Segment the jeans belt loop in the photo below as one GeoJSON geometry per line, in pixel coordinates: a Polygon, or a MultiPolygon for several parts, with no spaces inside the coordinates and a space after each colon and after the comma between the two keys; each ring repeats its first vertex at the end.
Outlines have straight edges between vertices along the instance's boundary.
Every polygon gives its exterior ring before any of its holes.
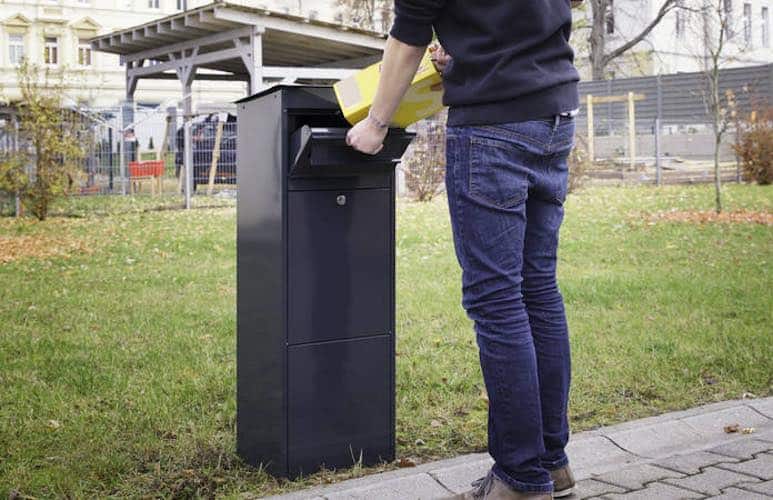
{"type": "Polygon", "coordinates": [[[553,132],[555,132],[557,129],[558,128],[561,116],[560,114],[556,114],[554,118],[553,132]]]}

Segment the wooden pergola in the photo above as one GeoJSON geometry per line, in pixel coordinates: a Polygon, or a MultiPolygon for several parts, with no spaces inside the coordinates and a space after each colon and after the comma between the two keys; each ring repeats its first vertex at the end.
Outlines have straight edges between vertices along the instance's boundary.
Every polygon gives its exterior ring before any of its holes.
{"type": "MultiPolygon", "coordinates": [[[[139,79],[175,79],[182,83],[185,142],[184,160],[186,207],[190,207],[193,157],[190,136],[192,108],[192,85],[194,80],[245,81],[248,95],[258,92],[267,84],[304,82],[327,83],[347,77],[353,72],[380,59],[385,43],[385,34],[253,7],[231,1],[217,1],[207,5],[172,15],[147,23],[96,37],[91,40],[93,50],[117,54],[126,69],[126,100],[132,103],[139,79]]],[[[124,117],[124,127],[133,120],[127,112],[124,117]]],[[[121,177],[125,179],[123,155],[121,177]]]]}

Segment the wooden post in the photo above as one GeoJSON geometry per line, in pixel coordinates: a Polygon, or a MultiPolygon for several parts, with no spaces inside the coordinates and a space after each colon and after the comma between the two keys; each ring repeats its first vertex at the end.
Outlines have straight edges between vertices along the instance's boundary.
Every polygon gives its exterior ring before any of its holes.
{"type": "Polygon", "coordinates": [[[209,173],[207,194],[210,195],[212,194],[215,177],[220,155],[221,142],[224,124],[224,122],[219,120],[217,124],[215,140],[212,154],[212,158],[209,173]]]}
{"type": "Polygon", "coordinates": [[[628,92],[628,107],[629,145],[630,163],[631,169],[635,169],[636,143],[635,116],[635,107],[634,92],[628,92]]]}
{"type": "Polygon", "coordinates": [[[593,96],[589,94],[586,96],[587,120],[587,139],[588,157],[590,162],[593,163],[595,159],[594,142],[594,127],[593,104],[593,96]]]}

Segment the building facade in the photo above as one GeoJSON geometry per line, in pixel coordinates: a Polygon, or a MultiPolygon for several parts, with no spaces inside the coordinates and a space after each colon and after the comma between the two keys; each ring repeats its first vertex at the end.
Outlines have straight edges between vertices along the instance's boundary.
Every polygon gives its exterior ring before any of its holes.
{"type": "MultiPolygon", "coordinates": [[[[678,0],[677,7],[670,11],[644,40],[607,66],[608,77],[620,78],[701,71],[705,69],[706,48],[716,46],[720,29],[719,22],[721,18],[727,26],[723,34],[722,68],[727,68],[767,64],[773,62],[773,48],[771,44],[771,20],[772,0],[678,0]],[[702,9],[709,14],[699,14],[702,9]]],[[[613,0],[605,22],[607,51],[627,42],[655,18],[664,0],[613,0]]],[[[585,7],[576,13],[573,43],[575,47],[577,64],[580,68],[583,79],[590,79],[591,75],[588,60],[588,39],[590,20],[590,6],[586,3],[585,7]]]]}
{"type": "MultiPolygon", "coordinates": [[[[213,0],[1,0],[0,5],[0,91],[3,101],[11,103],[18,99],[17,68],[23,57],[33,64],[63,71],[67,99],[95,107],[111,107],[122,101],[126,94],[125,71],[116,55],[92,51],[88,41],[93,37],[140,24],[178,12],[211,3],[213,0]]],[[[334,20],[336,11],[333,0],[231,0],[231,2],[324,20],[334,20]]],[[[246,89],[243,82],[216,82],[196,81],[193,86],[194,100],[200,104],[226,102],[243,96],[246,89]]],[[[180,85],[175,81],[142,80],[135,98],[141,104],[155,105],[176,104],[180,97],[180,85]]]]}

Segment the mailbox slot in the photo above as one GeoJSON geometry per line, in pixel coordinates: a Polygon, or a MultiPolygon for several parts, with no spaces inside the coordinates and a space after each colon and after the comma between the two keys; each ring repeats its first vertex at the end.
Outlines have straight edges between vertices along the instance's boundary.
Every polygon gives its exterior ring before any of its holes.
{"type": "Polygon", "coordinates": [[[303,126],[293,133],[290,139],[291,167],[290,176],[316,176],[349,174],[350,175],[367,174],[369,169],[376,167],[387,167],[392,168],[397,164],[414,135],[399,129],[390,129],[383,147],[377,154],[371,155],[357,151],[346,143],[346,135],[349,129],[340,127],[331,128],[303,126]]]}

